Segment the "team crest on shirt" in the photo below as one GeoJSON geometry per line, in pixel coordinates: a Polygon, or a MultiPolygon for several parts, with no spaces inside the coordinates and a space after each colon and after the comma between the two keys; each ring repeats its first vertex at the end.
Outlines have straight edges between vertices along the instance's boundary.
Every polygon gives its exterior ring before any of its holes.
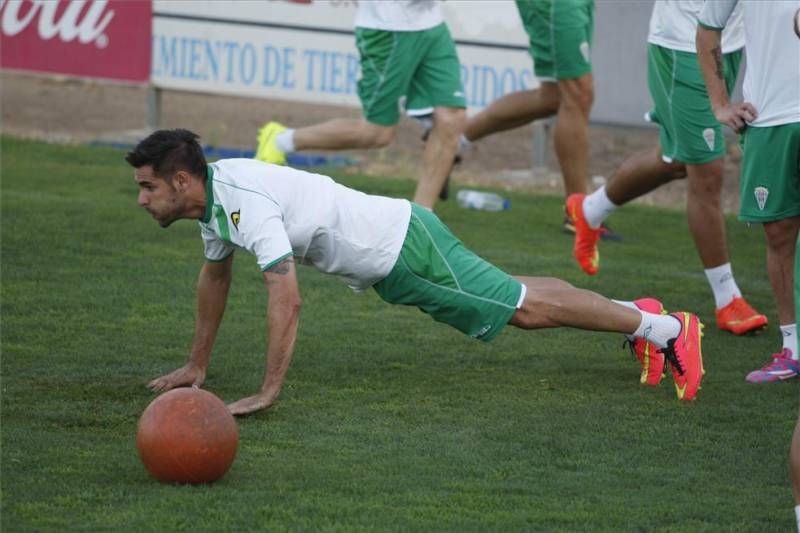
{"type": "Polygon", "coordinates": [[[765,208],[769,193],[769,190],[765,187],[759,186],[754,189],[754,195],[759,209],[763,211],[765,208]]]}
{"type": "Polygon", "coordinates": [[[238,230],[238,225],[240,221],[240,210],[231,213],[231,220],[235,228],[238,230]]]}
{"type": "Polygon", "coordinates": [[[710,151],[714,151],[715,139],[715,132],[713,128],[707,128],[703,130],[702,135],[710,151]]]}
{"type": "Polygon", "coordinates": [[[589,62],[590,58],[590,46],[588,42],[585,41],[580,44],[579,49],[581,54],[586,62],[589,62]]]}

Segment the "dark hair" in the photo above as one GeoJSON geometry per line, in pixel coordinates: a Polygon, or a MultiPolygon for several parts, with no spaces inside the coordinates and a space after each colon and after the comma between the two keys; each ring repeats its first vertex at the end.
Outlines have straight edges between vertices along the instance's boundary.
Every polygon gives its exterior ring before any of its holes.
{"type": "Polygon", "coordinates": [[[132,167],[138,168],[149,165],[153,168],[154,175],[166,180],[179,170],[187,170],[190,174],[204,178],[207,171],[207,164],[201,147],[198,142],[199,136],[191,131],[184,129],[174,129],[170,130],[158,130],[139,142],[133,150],[128,153],[125,159],[132,167]]]}

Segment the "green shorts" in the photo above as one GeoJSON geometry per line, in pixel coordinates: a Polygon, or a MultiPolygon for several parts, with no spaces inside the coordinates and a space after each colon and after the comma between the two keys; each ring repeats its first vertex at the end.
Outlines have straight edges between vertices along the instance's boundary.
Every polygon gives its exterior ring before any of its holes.
{"type": "Polygon", "coordinates": [[[438,321],[446,323],[466,334],[483,341],[489,341],[498,335],[516,311],[524,296],[522,283],[484,260],[465,247],[433,213],[413,203],[412,212],[408,231],[399,258],[389,275],[373,286],[381,298],[392,304],[415,305],[438,321]]]}
{"type": "MultiPolygon", "coordinates": [[[[722,127],[713,114],[707,94],[704,80],[697,59],[697,54],[674,50],[649,43],[648,50],[648,86],[656,108],[647,115],[647,119],[660,125],[660,141],[663,160],[667,162],[677,161],[690,164],[703,164],[723,157],[725,153],[725,142],[722,127]]],[[[733,91],[742,55],[741,50],[723,55],[725,83],[729,94],[733,91]]]]}
{"type": "Polygon", "coordinates": [[[594,0],[516,0],[518,11],[529,40],[529,50],[534,62],[534,70],[537,77],[544,81],[551,81],[578,78],[591,72],[591,58],[594,0]]]}
{"type": "Polygon", "coordinates": [[[791,123],[770,127],[748,127],[741,138],[742,154],[740,185],[740,205],[739,220],[751,222],[767,222],[780,220],[800,215],[800,123],[791,123]]]}
{"type": "Polygon", "coordinates": [[[466,107],[461,77],[460,64],[454,43],[446,24],[443,23],[431,29],[419,31],[397,32],[356,27],[356,44],[360,54],[361,76],[357,88],[365,119],[374,124],[389,126],[398,123],[405,100],[423,101],[434,107],[445,107],[462,108],[466,107]]]}

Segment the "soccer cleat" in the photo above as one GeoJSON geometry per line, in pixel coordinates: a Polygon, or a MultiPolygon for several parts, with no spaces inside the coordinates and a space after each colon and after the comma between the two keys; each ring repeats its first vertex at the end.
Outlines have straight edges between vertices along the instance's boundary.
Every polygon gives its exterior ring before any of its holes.
{"type": "MultiPolygon", "coordinates": [[[[623,239],[621,235],[613,230],[604,222],[600,225],[600,239],[606,241],[612,241],[621,242],[623,239]]],[[[570,217],[567,214],[564,218],[562,225],[562,233],[570,235],[575,235],[575,226],[570,217]]]]}
{"type": "Polygon", "coordinates": [[[696,315],[686,312],[676,312],[669,315],[680,321],[681,327],[679,334],[676,338],[668,340],[667,346],[660,350],[670,366],[674,380],[677,394],[679,400],[688,401],[694,400],[705,372],[702,361],[701,342],[702,334],[701,329],[702,325],[696,315]]]}
{"type": "Polygon", "coordinates": [[[729,331],[735,335],[742,335],[753,332],[763,328],[768,324],[768,320],[766,316],[757,312],[741,297],[735,297],[728,305],[716,310],[716,318],[718,328],[725,331],[729,331]]]}
{"type": "MultiPolygon", "coordinates": [[[[665,365],[665,358],[656,345],[643,338],[636,337],[631,341],[627,341],[632,351],[638,360],[641,366],[641,371],[640,382],[653,387],[657,386],[660,382],[664,375],[665,365]]],[[[665,314],[664,308],[661,302],[653,298],[642,298],[633,302],[640,310],[655,314],[665,314]]]]}
{"type": "Polygon", "coordinates": [[[582,193],[578,193],[568,196],[566,203],[566,213],[573,223],[575,228],[575,237],[573,250],[574,256],[579,265],[584,272],[590,275],[595,275],[599,269],[599,252],[597,247],[597,243],[600,237],[601,231],[590,227],[584,216],[582,205],[584,199],[586,195],[582,193]]]}
{"type": "Polygon", "coordinates": [[[255,159],[268,163],[283,165],[287,164],[286,153],[279,149],[276,144],[276,139],[277,135],[286,130],[285,126],[277,122],[267,122],[259,131],[257,139],[258,143],[255,159]]]}
{"type": "Polygon", "coordinates": [[[772,354],[772,360],[760,369],[750,372],[746,377],[746,381],[753,383],[763,383],[787,380],[796,377],[800,372],[800,361],[792,359],[791,352],[788,348],[784,348],[781,353],[772,354]]]}

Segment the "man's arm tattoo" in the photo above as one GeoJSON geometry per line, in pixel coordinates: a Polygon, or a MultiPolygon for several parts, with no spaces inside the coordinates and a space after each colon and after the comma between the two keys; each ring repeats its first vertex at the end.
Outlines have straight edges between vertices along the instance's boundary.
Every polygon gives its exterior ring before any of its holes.
{"type": "Polygon", "coordinates": [[[290,257],[274,265],[266,270],[266,271],[274,274],[285,275],[290,272],[291,266],[294,262],[293,258],[290,257]]]}
{"type": "Polygon", "coordinates": [[[722,59],[721,47],[717,46],[710,51],[714,59],[716,68],[716,75],[720,80],[724,80],[724,69],[722,59]]]}

